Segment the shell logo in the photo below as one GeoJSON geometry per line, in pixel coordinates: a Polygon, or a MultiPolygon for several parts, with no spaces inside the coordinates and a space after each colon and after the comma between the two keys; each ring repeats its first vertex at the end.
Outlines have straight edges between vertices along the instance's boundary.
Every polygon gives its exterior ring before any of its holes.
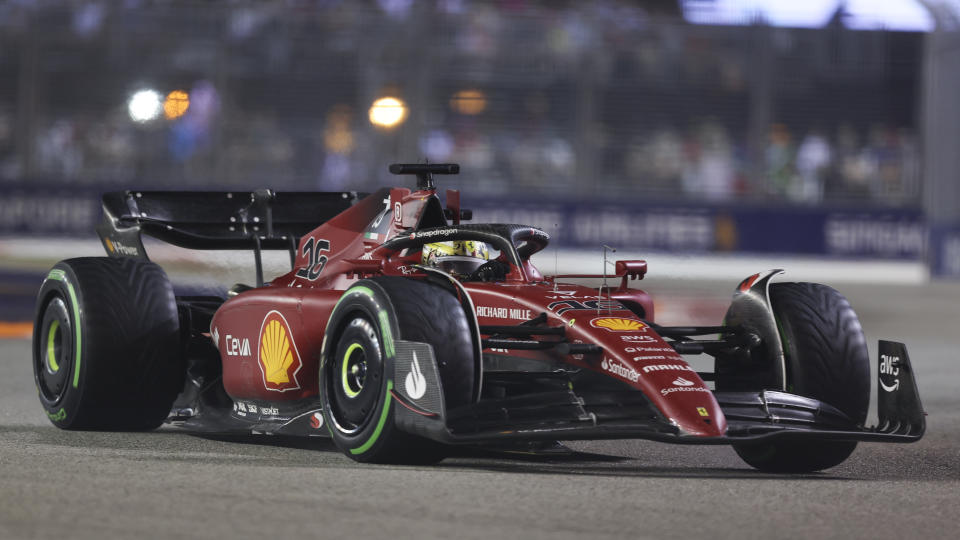
{"type": "Polygon", "coordinates": [[[629,332],[644,331],[647,326],[643,323],[634,319],[618,318],[594,318],[590,324],[596,328],[604,328],[610,331],[617,332],[629,332]]]}
{"type": "Polygon", "coordinates": [[[289,326],[282,314],[275,310],[269,312],[264,319],[260,332],[258,361],[263,377],[264,386],[267,390],[283,392],[302,388],[296,376],[302,367],[302,362],[295,344],[292,339],[289,326]]]}

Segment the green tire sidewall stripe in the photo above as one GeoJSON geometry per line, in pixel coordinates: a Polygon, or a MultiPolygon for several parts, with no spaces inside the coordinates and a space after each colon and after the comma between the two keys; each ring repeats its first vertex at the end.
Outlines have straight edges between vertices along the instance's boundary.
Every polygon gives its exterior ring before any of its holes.
{"type": "Polygon", "coordinates": [[[365,286],[359,285],[350,288],[342,295],[335,306],[333,311],[335,311],[339,305],[341,303],[350,295],[354,293],[360,293],[365,294],[371,298],[375,299],[375,294],[373,290],[365,286]]]}
{"type": "Polygon", "coordinates": [[[386,391],[384,395],[384,404],[377,424],[370,438],[359,447],[350,449],[351,454],[358,455],[366,452],[377,442],[388,419],[390,407],[392,400],[393,381],[388,378],[386,386],[386,391]]]}
{"type": "Polygon", "coordinates": [[[62,282],[66,286],[71,302],[71,309],[73,314],[75,331],[75,358],[72,385],[76,389],[79,384],[82,345],[81,338],[80,313],[75,289],[71,282],[67,280],[65,271],[61,269],[54,269],[49,272],[47,278],[62,282]]]}
{"type": "Polygon", "coordinates": [[[395,357],[395,350],[393,338],[388,315],[386,311],[381,308],[378,313],[379,321],[382,329],[381,333],[384,341],[384,346],[387,356],[391,358],[395,357]]]}
{"type": "MultiPolygon", "coordinates": [[[[395,355],[395,347],[388,314],[384,309],[379,309],[377,314],[380,325],[382,329],[382,335],[384,342],[384,346],[387,356],[392,357],[395,355]]],[[[357,285],[347,290],[338,301],[334,308],[334,313],[342,301],[352,294],[357,293],[365,294],[376,302],[375,292],[370,288],[363,285],[357,285]]]]}
{"type": "Polygon", "coordinates": [[[52,413],[48,411],[45,412],[50,420],[55,422],[65,420],[67,415],[66,411],[62,406],[56,413],[52,413]]]}
{"type": "MultiPolygon", "coordinates": [[[[350,449],[350,453],[354,455],[362,454],[370,450],[378,441],[389,418],[392,399],[393,382],[391,378],[386,380],[386,390],[384,394],[384,401],[376,427],[368,439],[358,447],[350,449]]],[[[383,339],[386,356],[392,359],[395,355],[395,347],[389,315],[386,310],[379,308],[377,314],[377,318],[381,328],[381,335],[383,339]]],[[[372,288],[362,285],[357,285],[347,290],[339,299],[333,310],[333,313],[346,298],[355,293],[363,294],[369,297],[378,305],[376,294],[372,288]]],[[[329,424],[328,429],[332,430],[329,424]]]]}

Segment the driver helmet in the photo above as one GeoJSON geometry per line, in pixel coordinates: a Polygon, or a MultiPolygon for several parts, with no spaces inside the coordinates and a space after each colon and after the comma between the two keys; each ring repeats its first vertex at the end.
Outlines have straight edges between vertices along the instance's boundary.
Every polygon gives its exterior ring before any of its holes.
{"type": "Polygon", "coordinates": [[[467,241],[450,241],[425,244],[422,250],[422,264],[435,267],[459,277],[466,277],[470,275],[489,259],[488,248],[484,242],[465,240],[467,241]]]}

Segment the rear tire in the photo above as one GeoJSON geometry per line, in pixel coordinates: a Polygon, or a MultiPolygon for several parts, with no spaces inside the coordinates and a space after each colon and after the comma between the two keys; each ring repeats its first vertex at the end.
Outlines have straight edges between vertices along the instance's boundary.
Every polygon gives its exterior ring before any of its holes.
{"type": "Polygon", "coordinates": [[[362,462],[412,464],[436,463],[445,457],[448,449],[442,444],[401,431],[395,425],[393,417],[395,407],[391,392],[394,385],[393,343],[399,339],[431,344],[438,364],[445,403],[447,409],[469,403],[472,398],[476,358],[466,313],[456,298],[446,290],[423,281],[391,276],[382,276],[360,281],[343,294],[328,322],[320,372],[320,389],[324,418],[335,444],[350,458],[362,462]]]}
{"type": "Polygon", "coordinates": [[[166,419],[175,398],[182,388],[184,373],[177,306],[171,285],[162,269],[149,261],[125,258],[89,258],[62,260],[49,273],[38,295],[33,338],[33,365],[40,401],[52,423],[62,429],[145,430],[156,428],[166,419]]]}
{"type": "MultiPolygon", "coordinates": [[[[825,285],[810,283],[778,283],[770,285],[770,299],[783,343],[786,363],[786,391],[820,400],[837,408],[848,415],[853,422],[862,427],[866,419],[870,397],[870,362],[865,338],[858,318],[847,300],[837,291],[825,285]]],[[[840,464],[850,456],[858,444],[854,441],[781,441],[773,443],[737,444],[733,447],[744,461],[763,472],[802,473],[823,470],[840,464]]]]}

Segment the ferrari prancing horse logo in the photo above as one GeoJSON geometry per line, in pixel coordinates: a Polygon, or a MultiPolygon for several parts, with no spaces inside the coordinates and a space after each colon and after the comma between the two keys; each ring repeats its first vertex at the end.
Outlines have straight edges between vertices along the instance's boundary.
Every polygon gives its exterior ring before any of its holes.
{"type": "Polygon", "coordinates": [[[283,315],[274,309],[268,313],[264,319],[260,330],[258,362],[263,376],[264,385],[267,390],[283,392],[302,388],[296,376],[302,367],[302,362],[291,334],[289,326],[283,315]]]}

